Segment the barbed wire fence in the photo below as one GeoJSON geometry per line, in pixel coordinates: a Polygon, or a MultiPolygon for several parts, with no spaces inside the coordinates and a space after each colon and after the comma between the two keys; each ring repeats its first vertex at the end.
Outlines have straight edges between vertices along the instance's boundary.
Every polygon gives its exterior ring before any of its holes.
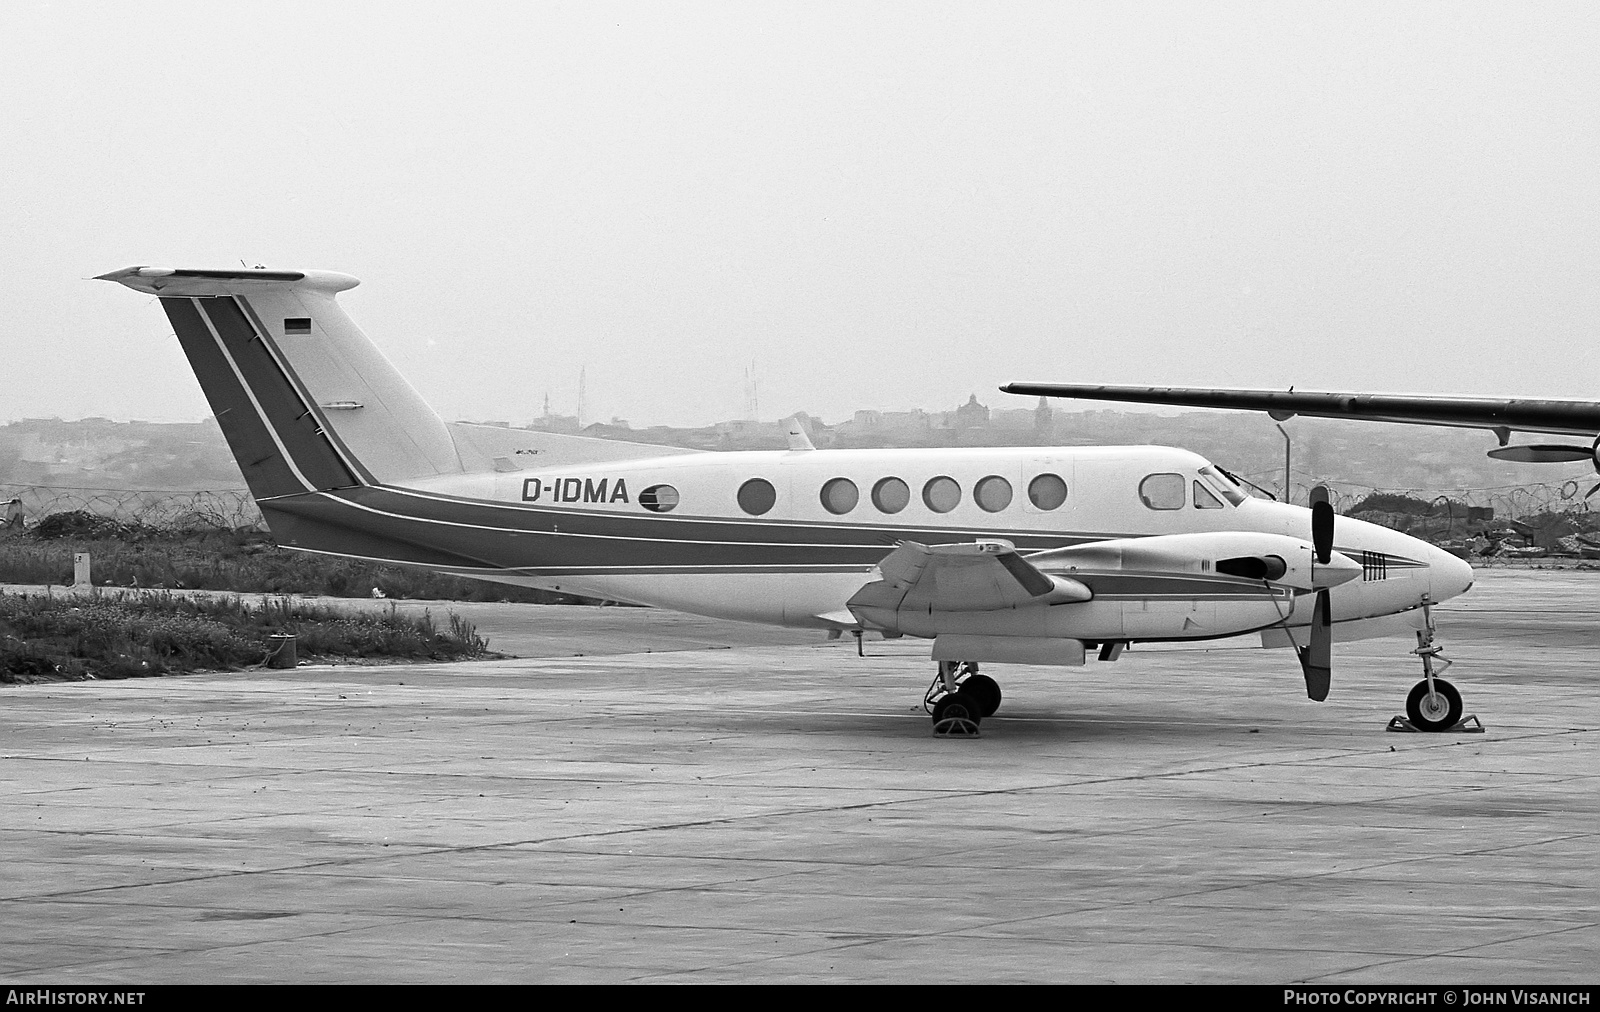
{"type": "MultiPolygon", "coordinates": [[[[0,503],[20,499],[24,526],[30,528],[51,514],[80,512],[163,531],[264,530],[261,513],[250,493],[243,489],[187,491],[113,489],[0,483],[0,503]]],[[[4,520],[4,510],[0,510],[0,521],[4,520]]]]}
{"type": "MultiPolygon", "coordinates": [[[[1369,496],[1377,494],[1398,495],[1429,503],[1449,502],[1469,507],[1493,509],[1494,519],[1519,520],[1543,514],[1600,512],[1600,494],[1592,501],[1585,496],[1600,478],[1591,471],[1542,483],[1480,487],[1382,487],[1307,474],[1296,470],[1291,473],[1291,502],[1303,505],[1309,501],[1310,490],[1319,483],[1329,489],[1331,501],[1338,513],[1345,513],[1369,496]]],[[[1282,499],[1283,471],[1279,469],[1240,475],[1282,499]]]]}

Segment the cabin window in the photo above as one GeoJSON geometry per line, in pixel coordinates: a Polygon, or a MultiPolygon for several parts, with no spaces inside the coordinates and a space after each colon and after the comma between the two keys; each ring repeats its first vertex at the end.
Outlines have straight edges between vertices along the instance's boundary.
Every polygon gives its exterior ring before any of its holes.
{"type": "Polygon", "coordinates": [[[925,505],[935,513],[947,513],[954,509],[961,501],[961,488],[955,480],[947,476],[940,476],[929,480],[924,487],[922,495],[925,505]]]}
{"type": "Polygon", "coordinates": [[[872,500],[877,509],[886,514],[894,514],[900,512],[909,504],[910,494],[908,484],[897,477],[888,477],[882,479],[875,484],[872,491],[872,500]]]}
{"type": "Polygon", "coordinates": [[[769,481],[759,478],[752,478],[743,483],[737,493],[738,504],[749,515],[763,515],[770,511],[776,503],[776,492],[774,487],[769,481]]]}
{"type": "Polygon", "coordinates": [[[1030,500],[1036,508],[1046,511],[1054,510],[1063,505],[1067,496],[1067,487],[1065,481],[1058,475],[1051,473],[1045,473],[1037,476],[1029,483],[1028,492],[1030,500]]]}
{"type": "Polygon", "coordinates": [[[1196,509],[1224,509],[1222,502],[1200,481],[1196,479],[1193,483],[1194,505],[1196,509]]]}
{"type": "Polygon", "coordinates": [[[1012,485],[1003,476],[991,475],[980,479],[974,488],[974,499],[983,511],[993,513],[1000,512],[1010,505],[1013,497],[1012,485]]]}
{"type": "Polygon", "coordinates": [[[651,511],[661,513],[668,512],[676,508],[680,500],[679,494],[675,487],[665,484],[658,484],[645,489],[638,495],[638,503],[644,508],[651,511]]]}
{"type": "Polygon", "coordinates": [[[1146,476],[1139,485],[1139,495],[1145,506],[1155,510],[1180,510],[1185,505],[1186,481],[1183,475],[1172,473],[1157,473],[1146,476]]]}
{"type": "Polygon", "coordinates": [[[841,477],[829,480],[822,487],[820,498],[825,509],[836,515],[847,514],[855,508],[859,500],[859,492],[857,486],[850,479],[841,477]]]}

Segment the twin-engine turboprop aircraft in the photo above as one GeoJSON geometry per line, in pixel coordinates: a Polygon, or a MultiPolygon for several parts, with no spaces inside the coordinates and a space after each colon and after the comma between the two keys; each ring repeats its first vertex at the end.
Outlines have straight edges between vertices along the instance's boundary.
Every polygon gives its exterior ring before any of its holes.
{"type": "Polygon", "coordinates": [[[705,452],[441,421],[343,312],[335,296],[359,282],[332,272],[130,267],[101,277],[159,297],[266,521],[282,546],[741,620],[846,632],[930,638],[939,673],[927,696],[936,728],[972,730],[1001,703],[998,683],[976,671],[979,661],[1080,666],[1089,653],[1110,662],[1132,641],[1194,641],[1259,633],[1264,645],[1296,648],[1311,699],[1328,695],[1333,641],[1416,632],[1425,674],[1408,698],[1408,717],[1420,729],[1445,730],[1462,716],[1460,693],[1434,674],[1431,606],[1468,590],[1474,575],[1464,561],[1396,531],[1335,516],[1324,500],[1311,510],[1250,497],[1227,472],[1184,450],[1155,446],[817,451],[796,425],[787,451],[705,452]]]}

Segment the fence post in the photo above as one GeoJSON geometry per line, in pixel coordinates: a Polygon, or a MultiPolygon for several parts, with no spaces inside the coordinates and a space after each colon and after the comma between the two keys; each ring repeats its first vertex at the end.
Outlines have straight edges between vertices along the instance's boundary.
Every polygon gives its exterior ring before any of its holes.
{"type": "Polygon", "coordinates": [[[91,574],[91,567],[90,552],[74,553],[74,577],[72,585],[74,589],[84,589],[93,590],[91,574]]]}

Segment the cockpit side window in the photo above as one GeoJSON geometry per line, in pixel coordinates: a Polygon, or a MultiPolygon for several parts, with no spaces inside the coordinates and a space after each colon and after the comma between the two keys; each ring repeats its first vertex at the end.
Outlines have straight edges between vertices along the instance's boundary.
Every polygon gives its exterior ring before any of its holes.
{"type": "Polygon", "coordinates": [[[1185,504],[1187,481],[1183,475],[1175,473],[1154,473],[1146,476],[1139,485],[1139,495],[1145,506],[1155,510],[1175,510],[1183,508],[1185,504]]]}
{"type": "Polygon", "coordinates": [[[1198,509],[1220,509],[1224,508],[1222,501],[1208,489],[1206,485],[1197,479],[1193,484],[1194,506],[1198,509]]]}

